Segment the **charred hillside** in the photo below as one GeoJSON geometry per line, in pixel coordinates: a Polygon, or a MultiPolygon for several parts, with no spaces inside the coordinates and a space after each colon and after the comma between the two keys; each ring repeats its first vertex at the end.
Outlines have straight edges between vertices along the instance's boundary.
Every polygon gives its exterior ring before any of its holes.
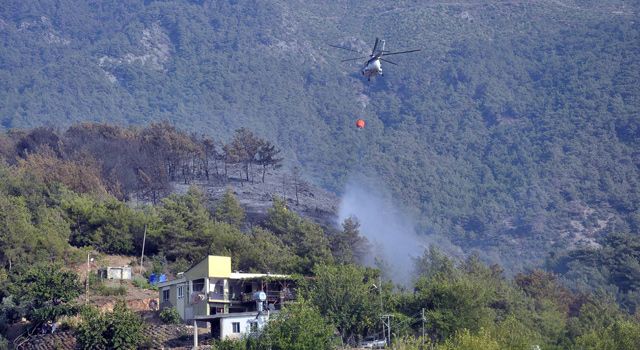
{"type": "Polygon", "coordinates": [[[189,186],[194,185],[200,187],[206,194],[212,208],[223,197],[226,191],[230,189],[245,211],[247,224],[254,225],[264,223],[268,215],[268,211],[273,205],[273,198],[285,199],[288,208],[302,216],[320,224],[330,229],[338,228],[338,219],[337,212],[339,204],[339,200],[337,196],[310,183],[300,175],[288,170],[281,169],[268,171],[264,184],[260,181],[246,182],[235,179],[221,180],[206,182],[195,182],[190,185],[179,183],[174,183],[174,190],[178,193],[186,193],[189,186]]]}

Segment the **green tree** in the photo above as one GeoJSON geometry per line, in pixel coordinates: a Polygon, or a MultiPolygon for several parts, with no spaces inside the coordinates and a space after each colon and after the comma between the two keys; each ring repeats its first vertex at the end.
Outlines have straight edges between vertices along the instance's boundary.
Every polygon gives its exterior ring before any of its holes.
{"type": "Polygon", "coordinates": [[[496,320],[495,325],[489,330],[492,336],[500,345],[501,349],[520,350],[531,350],[534,346],[543,344],[543,342],[540,335],[533,329],[519,321],[515,316],[511,315],[504,320],[500,321],[496,320]]]}
{"type": "Polygon", "coordinates": [[[113,312],[103,313],[93,308],[84,309],[82,315],[83,321],[78,328],[76,334],[78,345],[81,349],[94,349],[98,350],[107,349],[135,349],[142,344],[145,339],[143,335],[144,324],[140,317],[130,310],[128,310],[124,301],[118,301],[115,306],[113,312]]]}
{"type": "MultiPolygon", "coordinates": [[[[422,257],[416,260],[416,269],[421,277],[415,282],[414,292],[409,303],[411,312],[416,314],[425,308],[426,323],[430,334],[440,341],[453,335],[457,331],[465,328],[476,332],[480,327],[489,325],[494,312],[489,306],[496,298],[496,290],[501,284],[500,278],[473,257],[469,260],[457,266],[451,259],[435,248],[431,247],[422,257]]],[[[505,303],[500,301],[499,305],[505,303]]]]}
{"type": "Polygon", "coordinates": [[[281,239],[269,231],[260,227],[253,227],[248,236],[249,242],[248,249],[239,255],[240,260],[239,267],[242,270],[253,270],[261,272],[270,271],[270,272],[291,273],[297,271],[300,258],[296,255],[292,248],[284,244],[281,239]]]}
{"type": "Polygon", "coordinates": [[[354,265],[317,265],[313,270],[315,277],[307,292],[310,300],[331,323],[335,325],[344,342],[353,343],[368,330],[370,330],[376,325],[378,317],[381,312],[378,301],[379,297],[373,283],[377,283],[373,270],[368,269],[354,265]]]}
{"type": "Polygon", "coordinates": [[[75,246],[91,246],[100,251],[112,254],[131,254],[139,252],[138,248],[146,225],[153,219],[142,211],[133,209],[123,202],[111,197],[102,200],[88,195],[78,195],[71,193],[63,197],[61,207],[66,211],[72,231],[70,242],[75,246]]]}
{"type": "Polygon", "coordinates": [[[244,210],[230,188],[228,188],[225,192],[223,196],[218,203],[215,212],[215,220],[227,223],[236,227],[240,227],[243,223],[245,218],[245,214],[244,210]]]}
{"type": "Polygon", "coordinates": [[[596,329],[577,338],[574,350],[633,350],[640,349],[640,326],[637,322],[625,321],[621,320],[614,323],[605,328],[596,329]]]}
{"type": "Polygon", "coordinates": [[[459,330],[466,329],[476,331],[484,325],[488,325],[492,317],[492,310],[487,305],[490,291],[475,283],[470,279],[465,277],[447,278],[443,276],[435,276],[431,278],[422,278],[416,283],[415,292],[415,301],[417,305],[414,310],[420,307],[426,309],[425,315],[429,332],[441,340],[449,337],[459,330]]]}
{"type": "Polygon", "coordinates": [[[268,323],[259,339],[259,349],[286,350],[327,350],[334,348],[333,329],[325,320],[314,305],[304,300],[299,301],[285,308],[268,323]]]}
{"type": "Polygon", "coordinates": [[[22,177],[15,169],[6,168],[0,163],[0,265],[10,271],[20,264],[25,266],[30,263],[64,257],[68,247],[69,228],[59,207],[59,194],[61,189],[53,185],[47,186],[33,177],[27,176],[22,177]]]}
{"type": "Polygon", "coordinates": [[[336,263],[349,264],[362,262],[369,248],[368,240],[360,235],[359,229],[360,225],[356,218],[352,217],[348,217],[342,224],[342,230],[330,236],[331,248],[336,263]]]}
{"type": "Polygon", "coordinates": [[[268,216],[265,226],[283,241],[286,245],[291,247],[300,259],[298,272],[305,274],[309,274],[315,264],[331,263],[333,260],[329,246],[329,240],[325,235],[323,229],[318,225],[308,220],[302,218],[294,212],[288,209],[283,200],[274,197],[273,202],[273,207],[269,209],[268,216]]]}
{"type": "Polygon", "coordinates": [[[174,261],[179,258],[183,258],[192,263],[203,259],[209,252],[214,235],[213,230],[214,223],[211,219],[208,209],[204,206],[204,198],[202,193],[193,186],[185,195],[172,195],[162,200],[162,205],[158,211],[160,226],[158,230],[152,233],[152,239],[169,260],[174,261]]]}
{"type": "Polygon", "coordinates": [[[18,275],[16,281],[11,287],[11,293],[17,297],[20,304],[25,305],[26,309],[27,317],[38,324],[44,323],[48,321],[55,321],[59,316],[68,315],[75,313],[75,307],[74,300],[80,295],[81,287],[78,281],[78,277],[76,273],[64,269],[61,264],[40,264],[30,268],[18,275]]]}
{"type": "Polygon", "coordinates": [[[11,271],[16,262],[28,256],[28,252],[33,244],[32,240],[36,233],[31,221],[31,215],[26,205],[24,198],[7,196],[0,193],[0,262],[11,271]]]}

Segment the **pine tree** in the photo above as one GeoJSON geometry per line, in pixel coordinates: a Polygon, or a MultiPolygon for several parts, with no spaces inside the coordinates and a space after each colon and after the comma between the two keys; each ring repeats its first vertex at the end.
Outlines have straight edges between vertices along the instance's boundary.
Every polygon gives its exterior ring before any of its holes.
{"type": "Polygon", "coordinates": [[[227,223],[236,227],[240,227],[245,219],[245,214],[244,210],[241,206],[237,199],[234,195],[231,189],[227,189],[221,200],[216,208],[215,215],[215,219],[218,221],[227,223]]]}

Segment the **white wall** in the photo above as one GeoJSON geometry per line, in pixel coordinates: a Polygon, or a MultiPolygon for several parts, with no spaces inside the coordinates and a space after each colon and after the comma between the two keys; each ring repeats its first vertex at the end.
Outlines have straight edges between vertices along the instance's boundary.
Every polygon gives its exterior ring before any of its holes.
{"type": "Polygon", "coordinates": [[[237,316],[233,317],[226,317],[221,320],[221,339],[228,338],[233,339],[238,338],[250,332],[250,325],[248,321],[255,320],[255,316],[237,316]],[[236,322],[240,323],[240,333],[233,333],[233,328],[232,324],[236,322]]]}

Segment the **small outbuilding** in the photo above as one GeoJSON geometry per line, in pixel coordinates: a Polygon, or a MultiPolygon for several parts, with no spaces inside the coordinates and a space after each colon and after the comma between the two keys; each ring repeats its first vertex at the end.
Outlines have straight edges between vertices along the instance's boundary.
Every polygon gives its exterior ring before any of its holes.
{"type": "Polygon", "coordinates": [[[98,270],[98,276],[103,279],[122,280],[132,280],[132,271],[131,266],[123,266],[121,267],[103,267],[98,270]]]}

